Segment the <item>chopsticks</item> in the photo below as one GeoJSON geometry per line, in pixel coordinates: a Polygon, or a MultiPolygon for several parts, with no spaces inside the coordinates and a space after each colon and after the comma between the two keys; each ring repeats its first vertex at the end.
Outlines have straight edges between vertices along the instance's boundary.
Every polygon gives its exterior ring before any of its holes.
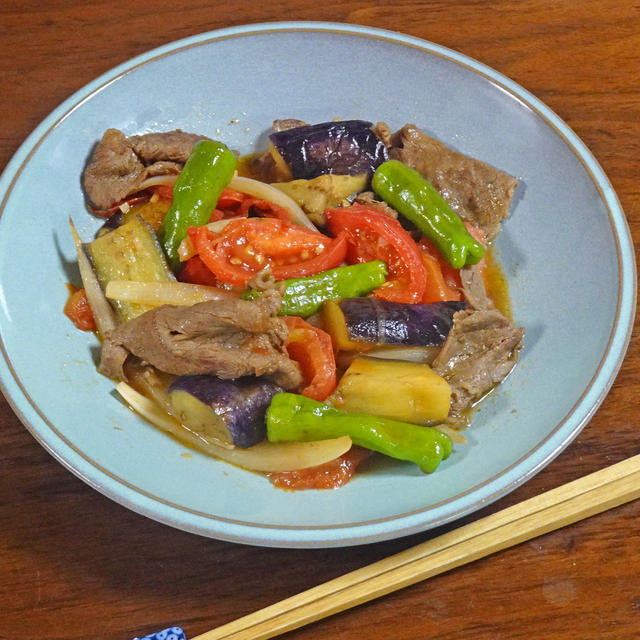
{"type": "Polygon", "coordinates": [[[615,507],[640,497],[640,454],[529,499],[365,567],[349,573],[191,639],[193,640],[264,640],[308,624],[509,547],[615,507]]]}

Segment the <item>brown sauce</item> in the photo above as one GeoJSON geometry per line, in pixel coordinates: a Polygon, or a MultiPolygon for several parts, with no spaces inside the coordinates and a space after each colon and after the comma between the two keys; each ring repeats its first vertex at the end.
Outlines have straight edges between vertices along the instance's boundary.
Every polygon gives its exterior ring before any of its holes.
{"type": "Polygon", "coordinates": [[[492,299],[498,310],[512,321],[512,311],[507,280],[493,248],[489,248],[485,254],[485,258],[486,266],[484,276],[485,285],[488,296],[492,299]]]}
{"type": "Polygon", "coordinates": [[[263,152],[255,152],[240,157],[237,161],[236,169],[239,176],[259,180],[262,178],[254,171],[254,160],[261,156],[263,152]]]}

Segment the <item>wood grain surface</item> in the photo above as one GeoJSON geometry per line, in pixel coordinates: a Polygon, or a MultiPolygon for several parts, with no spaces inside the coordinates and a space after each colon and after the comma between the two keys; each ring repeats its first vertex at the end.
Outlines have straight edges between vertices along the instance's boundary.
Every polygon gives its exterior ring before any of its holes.
{"type": "MultiPolygon", "coordinates": [[[[512,78],[544,101],[575,130],[600,162],[623,204],[637,248],[640,238],[640,6],[637,0],[503,0],[462,2],[402,0],[396,2],[291,0],[259,3],[242,0],[214,3],[202,0],[162,1],[142,5],[126,0],[95,0],[83,3],[72,0],[4,0],[0,4],[0,167],[4,167],[26,136],[57,105],[96,76],[146,50],[186,36],[230,25],[277,20],[332,20],[397,30],[450,47],[485,63],[512,78]]],[[[444,529],[404,539],[360,547],[325,550],[264,549],[215,541],[178,531],[135,514],[97,493],[61,466],[38,445],[0,395],[0,640],[125,640],[176,624],[193,636],[441,533],[444,529]]],[[[631,639],[640,637],[640,503],[635,502],[479,561],[286,635],[293,640],[376,638],[382,640],[581,639],[631,639]]],[[[465,521],[477,518],[640,452],[640,342],[637,322],[626,359],[606,400],[574,443],[526,485],[465,521]]]]}

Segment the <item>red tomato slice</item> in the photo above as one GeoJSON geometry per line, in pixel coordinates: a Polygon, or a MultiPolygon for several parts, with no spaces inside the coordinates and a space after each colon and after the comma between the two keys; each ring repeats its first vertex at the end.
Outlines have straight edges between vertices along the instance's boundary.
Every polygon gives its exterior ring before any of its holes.
{"type": "Polygon", "coordinates": [[[341,456],[329,462],[317,466],[299,470],[280,472],[269,474],[270,481],[278,488],[293,490],[320,489],[334,489],[342,486],[348,482],[363,462],[372,455],[372,451],[353,445],[350,450],[341,456]]]}
{"type": "Polygon", "coordinates": [[[161,185],[157,185],[153,187],[154,193],[158,195],[160,198],[172,200],[173,198],[173,184],[163,184],[161,185]]]}
{"type": "Polygon", "coordinates": [[[209,270],[198,255],[195,255],[184,262],[183,266],[177,277],[180,282],[210,286],[217,286],[218,281],[214,274],[209,270]]]}
{"type": "Polygon", "coordinates": [[[435,246],[428,240],[423,238],[418,245],[422,256],[427,275],[427,280],[424,294],[422,300],[423,303],[430,303],[442,301],[455,301],[462,300],[461,288],[462,288],[459,271],[451,266],[442,256],[435,246]]]}
{"type": "MultiPolygon", "coordinates": [[[[421,252],[427,275],[427,281],[422,303],[428,303],[442,301],[463,300],[460,271],[451,266],[438,250],[433,243],[426,238],[422,238],[418,245],[421,252]]],[[[486,247],[487,243],[486,234],[479,228],[465,222],[465,226],[474,239],[486,247]]],[[[486,266],[486,260],[484,256],[476,265],[482,272],[486,266]]]]}
{"type": "Polygon", "coordinates": [[[227,209],[237,207],[241,204],[243,200],[246,196],[242,193],[228,188],[224,188],[219,198],[217,203],[217,207],[221,209],[227,209]]]}
{"type": "Polygon", "coordinates": [[[335,238],[274,218],[245,218],[231,221],[220,233],[214,233],[205,227],[190,228],[188,232],[196,252],[210,271],[221,281],[236,286],[244,286],[259,271],[268,266],[275,280],[307,276],[338,266],[346,256],[347,246],[345,234],[335,238]]]}
{"type": "Polygon", "coordinates": [[[422,300],[426,284],[426,273],[420,252],[415,242],[398,221],[374,208],[363,205],[353,205],[348,207],[326,210],[325,215],[332,233],[346,232],[349,246],[348,259],[351,263],[370,261],[376,259],[382,260],[386,263],[389,274],[389,280],[373,292],[376,297],[394,302],[417,303],[422,300]]]}
{"type": "Polygon", "coordinates": [[[218,200],[216,207],[212,213],[209,222],[213,222],[233,217],[246,217],[248,214],[248,210],[241,214],[239,210],[244,199],[249,197],[244,194],[228,188],[224,188],[218,200]]]}
{"type": "Polygon", "coordinates": [[[335,389],[337,382],[336,363],[331,338],[328,333],[308,323],[298,316],[288,316],[284,318],[289,330],[286,346],[289,357],[299,363],[308,385],[299,393],[318,401],[324,401],[335,389]]]}
{"type": "Polygon", "coordinates": [[[291,215],[289,211],[283,207],[263,199],[259,199],[254,197],[246,196],[238,210],[238,215],[243,216],[256,215],[262,217],[267,217],[276,218],[287,222],[291,222],[291,215]]]}
{"type": "Polygon", "coordinates": [[[254,197],[226,187],[222,192],[210,221],[214,221],[232,217],[247,217],[252,216],[277,218],[291,223],[291,214],[287,209],[269,201],[254,197]]]}
{"type": "Polygon", "coordinates": [[[90,211],[95,215],[100,217],[109,218],[119,210],[122,205],[126,204],[130,206],[140,203],[148,201],[150,197],[149,192],[138,192],[124,199],[115,205],[106,210],[97,209],[93,207],[89,207],[90,211]]]}
{"type": "Polygon", "coordinates": [[[85,331],[96,331],[97,328],[91,308],[88,302],[84,288],[77,289],[71,285],[68,285],[70,291],[70,295],[64,307],[63,312],[75,325],[79,329],[85,331]]]}

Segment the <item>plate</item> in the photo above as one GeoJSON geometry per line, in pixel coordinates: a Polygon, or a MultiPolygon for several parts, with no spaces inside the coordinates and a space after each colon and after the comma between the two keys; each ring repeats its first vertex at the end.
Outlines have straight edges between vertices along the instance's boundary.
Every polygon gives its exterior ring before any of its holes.
{"type": "Polygon", "coordinates": [[[572,441],[600,405],[621,364],[629,340],[635,309],[636,274],[629,230],[615,194],[595,159],[567,125],[531,94],[494,70],[451,50],[406,35],[351,25],[324,23],[272,23],[236,27],[199,35],[156,49],[110,71],[69,98],[39,125],[8,164],[0,183],[0,375],[3,391],[27,428],[52,455],[91,486],[130,509],[180,529],[219,539],[266,546],[317,547],[355,545],[403,536],[447,523],[495,500],[530,478],[572,441]],[[72,216],[83,238],[90,238],[100,223],[85,210],[79,178],[89,153],[106,128],[116,127],[130,134],[177,128],[209,135],[244,153],[264,146],[272,119],[291,116],[316,123],[334,118],[385,120],[394,129],[410,121],[458,150],[496,166],[521,180],[511,213],[496,246],[508,280],[516,323],[527,328],[526,344],[513,375],[483,403],[468,434],[469,446],[459,446],[434,475],[423,475],[412,465],[383,460],[337,491],[286,492],[274,489],[265,478],[193,452],[133,415],[116,397],[112,383],[95,372],[97,339],[74,329],[62,313],[69,281],[79,282],[67,219],[72,216]]]}

